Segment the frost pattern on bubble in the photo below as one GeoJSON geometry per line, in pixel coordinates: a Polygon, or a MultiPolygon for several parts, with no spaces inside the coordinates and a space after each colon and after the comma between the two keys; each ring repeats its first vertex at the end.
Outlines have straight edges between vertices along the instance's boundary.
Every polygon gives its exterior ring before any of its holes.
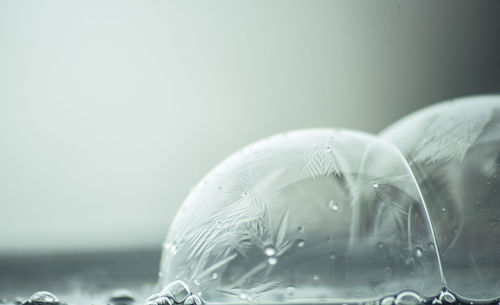
{"type": "Polygon", "coordinates": [[[162,256],[159,284],[164,291],[148,299],[151,305],[216,303],[220,304],[321,303],[352,303],[397,305],[436,304],[453,304],[459,300],[485,300],[500,297],[500,211],[497,192],[500,188],[500,96],[485,96],[444,103],[420,111],[394,124],[377,137],[354,131],[326,129],[302,130],[279,135],[254,143],[226,159],[209,173],[192,191],[181,207],[167,235],[162,256]],[[182,297],[175,297],[172,291],[180,291],[182,297]]]}
{"type": "Polygon", "coordinates": [[[260,302],[280,302],[290,300],[309,302],[320,300],[335,302],[347,299],[356,300],[379,298],[388,294],[395,294],[410,287],[425,296],[436,295],[441,289],[440,269],[436,251],[430,251],[428,245],[434,243],[432,232],[419,191],[408,165],[394,146],[367,134],[341,130],[316,129],[292,132],[267,139],[249,146],[225,160],[205,177],[190,194],[182,206],[171,227],[164,246],[159,283],[164,286],[178,279],[188,284],[194,294],[209,302],[239,303],[251,301],[260,302]]]}
{"type": "Polygon", "coordinates": [[[385,130],[380,136],[394,143],[406,157],[417,179],[426,202],[441,252],[444,275],[448,288],[463,297],[477,299],[490,299],[500,297],[500,208],[499,204],[500,178],[500,96],[478,96],[451,101],[427,108],[399,121],[385,130]]]}

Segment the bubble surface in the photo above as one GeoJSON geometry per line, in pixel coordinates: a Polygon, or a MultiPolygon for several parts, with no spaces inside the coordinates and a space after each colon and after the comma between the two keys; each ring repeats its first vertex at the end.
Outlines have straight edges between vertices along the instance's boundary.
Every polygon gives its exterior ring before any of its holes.
{"type": "Polygon", "coordinates": [[[179,280],[192,289],[192,296],[201,296],[200,302],[224,304],[256,303],[339,304],[369,304],[392,305],[497,303],[500,291],[500,211],[497,198],[500,191],[500,96],[482,96],[444,103],[422,110],[392,125],[377,137],[363,133],[336,129],[316,129],[295,131],[265,139],[246,147],[219,164],[194,188],[183,204],[168,233],[163,250],[159,283],[162,287],[179,280]]]}
{"type": "Polygon", "coordinates": [[[269,138],[248,146],[227,159],[210,172],[192,191],[182,206],[169,231],[162,256],[160,285],[164,286],[176,280],[181,280],[192,289],[193,294],[201,293],[203,302],[235,304],[251,299],[255,303],[293,302],[316,303],[320,298],[323,302],[340,303],[351,300],[379,299],[388,295],[395,295],[410,288],[424,296],[436,296],[442,288],[439,262],[436,251],[412,261],[416,248],[423,248],[435,241],[420,192],[409,166],[394,145],[367,134],[345,130],[314,129],[293,132],[269,138]]]}
{"type": "Polygon", "coordinates": [[[499,224],[500,216],[499,196],[500,192],[500,96],[480,96],[459,99],[435,105],[417,112],[397,122],[382,132],[381,137],[394,143],[401,151],[407,160],[418,182],[427,206],[440,251],[445,281],[448,289],[463,297],[479,300],[488,300],[500,297],[500,228],[499,224]]]}

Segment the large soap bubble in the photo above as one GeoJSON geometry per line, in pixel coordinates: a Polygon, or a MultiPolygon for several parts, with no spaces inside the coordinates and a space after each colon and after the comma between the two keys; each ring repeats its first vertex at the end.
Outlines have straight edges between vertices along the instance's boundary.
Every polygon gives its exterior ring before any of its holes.
{"type": "Polygon", "coordinates": [[[399,296],[402,302],[424,296],[436,295],[442,287],[440,262],[431,226],[417,185],[408,165],[400,153],[393,145],[367,134],[340,130],[316,129],[291,132],[266,139],[249,146],[228,158],[209,173],[194,189],[183,204],[170,229],[164,246],[160,274],[160,284],[182,292],[183,299],[193,294],[208,303],[235,304],[250,302],[267,303],[337,303],[377,299],[409,288],[419,293],[407,292],[399,296]]]}
{"type": "Polygon", "coordinates": [[[382,137],[395,143],[407,159],[418,181],[428,208],[441,252],[445,278],[448,287],[462,297],[477,299],[492,299],[500,296],[500,96],[479,96],[452,101],[427,108],[397,122],[382,133],[382,137]]]}

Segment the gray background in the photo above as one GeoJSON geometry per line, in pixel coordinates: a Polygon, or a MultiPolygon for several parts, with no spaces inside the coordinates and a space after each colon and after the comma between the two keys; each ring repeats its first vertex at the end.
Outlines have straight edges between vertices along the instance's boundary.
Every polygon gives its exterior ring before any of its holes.
{"type": "Polygon", "coordinates": [[[34,254],[160,249],[162,240],[177,209],[192,187],[215,165],[240,147],[277,132],[308,127],[343,127],[375,133],[402,116],[426,105],[458,96],[500,92],[500,1],[492,1],[78,1],[32,1],[0,0],[0,255],[34,254]]]}

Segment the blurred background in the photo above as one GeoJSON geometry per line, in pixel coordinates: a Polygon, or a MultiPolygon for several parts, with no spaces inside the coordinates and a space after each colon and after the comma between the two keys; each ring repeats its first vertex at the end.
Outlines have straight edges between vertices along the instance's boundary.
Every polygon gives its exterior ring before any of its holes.
{"type": "Polygon", "coordinates": [[[35,272],[47,274],[56,266],[65,271],[114,266],[124,275],[123,266],[132,264],[147,279],[155,278],[162,241],[178,208],[190,190],[212,167],[242,146],[279,132],[308,127],[341,127],[375,133],[404,115],[430,104],[460,96],[500,92],[500,2],[496,1],[280,1],[31,1],[5,0],[0,2],[0,283],[4,290],[16,288],[15,279],[36,279],[35,272]]]}

